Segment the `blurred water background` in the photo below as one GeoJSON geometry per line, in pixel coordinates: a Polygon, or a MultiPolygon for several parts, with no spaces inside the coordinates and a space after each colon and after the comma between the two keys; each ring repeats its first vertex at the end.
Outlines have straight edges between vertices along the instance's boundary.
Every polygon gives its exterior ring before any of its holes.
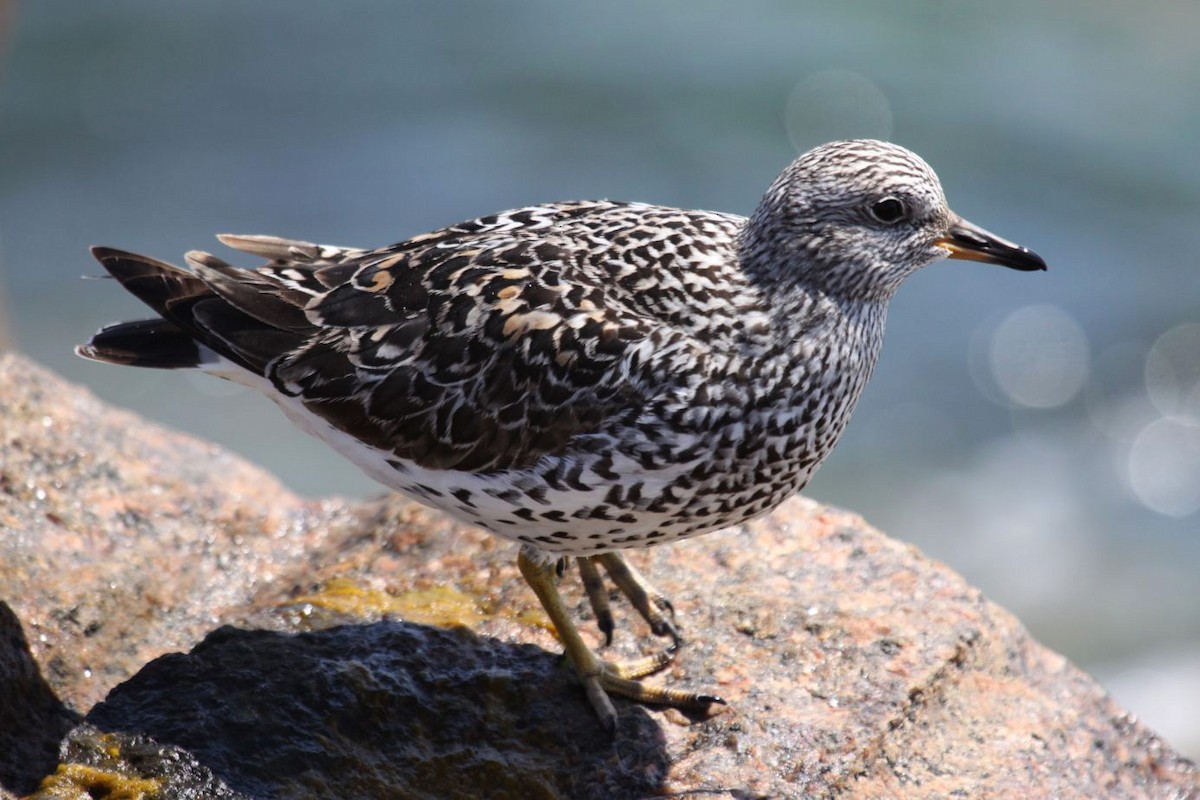
{"type": "Polygon", "coordinates": [[[372,494],[379,489],[323,446],[295,431],[269,403],[230,384],[183,375],[107,368],[75,359],[70,349],[102,323],[146,313],[114,285],[78,280],[96,271],[86,247],[101,242],[176,260],[189,248],[218,248],[213,232],[266,233],[340,244],[380,245],[483,213],[546,200],[608,197],[745,213],[794,154],[831,138],[874,135],[908,145],[935,165],[959,214],[1042,253],[1052,269],[1029,275],[962,261],[938,264],[912,279],[895,301],[882,361],[845,439],[806,493],[863,513],[871,523],[950,564],[1019,616],[1038,638],[1098,676],[1122,702],[1188,754],[1200,755],[1200,124],[1200,4],[1159,2],[857,3],[759,2],[385,2],[26,0],[7,21],[0,85],[0,318],[13,346],[114,403],[236,449],[306,494],[372,494]]]}

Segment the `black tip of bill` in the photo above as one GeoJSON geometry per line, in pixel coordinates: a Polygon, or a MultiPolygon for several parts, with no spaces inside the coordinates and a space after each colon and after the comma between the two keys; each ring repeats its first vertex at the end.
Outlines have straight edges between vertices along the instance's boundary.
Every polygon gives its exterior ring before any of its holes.
{"type": "Polygon", "coordinates": [[[1031,250],[1004,239],[958,217],[952,224],[947,234],[936,241],[938,245],[949,251],[951,259],[970,260],[996,264],[1020,271],[1043,271],[1047,269],[1045,261],[1031,250]]]}

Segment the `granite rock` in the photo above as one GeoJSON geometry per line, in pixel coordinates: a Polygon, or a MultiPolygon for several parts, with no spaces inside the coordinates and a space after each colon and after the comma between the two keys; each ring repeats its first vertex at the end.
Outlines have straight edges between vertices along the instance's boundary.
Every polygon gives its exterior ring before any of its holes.
{"type": "MultiPolygon", "coordinates": [[[[396,498],[359,503],[300,500],[257,469],[214,447],[116,411],[17,356],[0,357],[0,590],[13,614],[0,616],[0,731],[19,731],[36,757],[0,747],[0,790],[46,797],[481,797],[610,798],[697,794],[707,797],[1189,797],[1200,793],[1196,768],[1113,702],[1093,680],[1031,639],[1017,621],[944,566],[868,527],[858,516],[796,498],[763,521],[629,557],[673,598],[688,643],[658,681],[719,692],[730,704],[705,719],[618,701],[620,728],[614,741],[601,731],[533,595],[519,580],[513,546],[396,498]]],[[[606,658],[634,658],[662,647],[630,609],[617,601],[618,632],[606,658]]],[[[584,618],[589,612],[575,576],[565,577],[564,594],[584,618]]],[[[585,622],[585,634],[599,647],[600,633],[585,622]]]]}

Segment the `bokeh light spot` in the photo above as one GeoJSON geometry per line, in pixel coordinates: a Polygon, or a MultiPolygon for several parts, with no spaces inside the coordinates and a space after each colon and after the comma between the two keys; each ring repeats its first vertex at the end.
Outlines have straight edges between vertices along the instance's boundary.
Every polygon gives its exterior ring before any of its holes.
{"type": "Polygon", "coordinates": [[[1152,510],[1171,517],[1185,517],[1200,511],[1200,427],[1164,417],[1145,426],[1131,445],[1128,461],[1128,474],[1130,486],[1141,503],[1152,510]]]}
{"type": "Polygon", "coordinates": [[[1087,338],[1079,324],[1062,309],[1051,305],[1032,305],[1017,310],[1004,319],[993,332],[989,352],[989,362],[993,380],[1008,401],[1014,405],[1033,408],[1052,408],[1066,404],[1080,392],[1088,376],[1089,359],[1087,338]]]}
{"type": "Polygon", "coordinates": [[[1160,413],[1172,419],[1200,424],[1200,323],[1187,323],[1170,329],[1156,340],[1146,358],[1145,369],[1146,389],[1151,400],[1160,413]]]}
{"type": "Polygon", "coordinates": [[[859,138],[890,139],[893,129],[892,111],[888,99],[875,83],[856,73],[843,70],[829,70],[811,74],[794,87],[788,99],[786,109],[786,126],[790,139],[798,152],[803,152],[817,145],[833,140],[859,138]]]}

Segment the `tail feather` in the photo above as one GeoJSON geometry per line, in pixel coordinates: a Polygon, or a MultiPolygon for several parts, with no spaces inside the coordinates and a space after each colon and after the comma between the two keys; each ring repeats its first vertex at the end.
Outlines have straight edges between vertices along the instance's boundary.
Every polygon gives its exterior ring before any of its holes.
{"type": "Polygon", "coordinates": [[[167,369],[190,368],[200,366],[203,356],[201,348],[193,338],[175,325],[163,319],[150,319],[118,323],[106,326],[93,335],[87,343],[76,348],[75,352],[82,357],[101,362],[135,366],[167,369]]]}
{"type": "Polygon", "coordinates": [[[185,257],[196,273],[210,289],[238,310],[276,328],[304,332],[313,326],[305,314],[304,307],[309,299],[307,295],[267,279],[255,271],[235,267],[207,253],[192,250],[185,257]]]}
{"type": "Polygon", "coordinates": [[[217,234],[217,239],[230,248],[270,260],[314,262],[320,259],[322,249],[336,249],[340,250],[345,248],[325,248],[321,245],[305,241],[285,239],[273,236],[251,235],[217,234]]]}
{"type": "Polygon", "coordinates": [[[273,303],[260,303],[258,308],[226,286],[214,287],[204,278],[231,282],[231,277],[209,266],[197,275],[153,258],[106,247],[93,247],[92,252],[102,266],[128,290],[158,313],[163,319],[121,323],[104,328],[75,351],[83,357],[112,363],[163,368],[197,367],[219,355],[252,372],[263,376],[268,364],[282,353],[302,344],[305,334],[299,321],[304,317],[298,308],[290,314],[279,308],[284,303],[272,297],[273,303]],[[227,295],[237,297],[241,305],[232,303],[227,295]],[[246,311],[258,311],[258,317],[246,311]]]}
{"type": "Polygon", "coordinates": [[[102,266],[128,290],[162,316],[179,324],[178,320],[172,319],[171,305],[190,298],[201,297],[211,292],[201,279],[188,272],[156,259],[112,248],[96,246],[91,248],[92,255],[100,262],[102,266]]]}

